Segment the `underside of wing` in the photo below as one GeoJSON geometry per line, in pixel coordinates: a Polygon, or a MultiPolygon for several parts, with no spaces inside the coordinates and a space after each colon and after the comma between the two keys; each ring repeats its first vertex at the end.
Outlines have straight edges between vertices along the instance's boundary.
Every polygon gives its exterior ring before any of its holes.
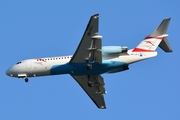
{"type": "Polygon", "coordinates": [[[76,51],[73,56],[70,62],[77,63],[88,62],[86,61],[91,62],[97,62],[101,64],[102,62],[102,54],[101,50],[102,46],[101,40],[102,36],[99,36],[98,33],[98,26],[99,16],[100,15],[96,14],[92,16],[91,17],[85,31],[83,36],[76,51]]]}
{"type": "Polygon", "coordinates": [[[98,108],[105,109],[106,107],[103,94],[105,94],[104,82],[103,77],[102,77],[99,75],[84,75],[82,76],[72,76],[84,90],[96,105],[98,108]]]}

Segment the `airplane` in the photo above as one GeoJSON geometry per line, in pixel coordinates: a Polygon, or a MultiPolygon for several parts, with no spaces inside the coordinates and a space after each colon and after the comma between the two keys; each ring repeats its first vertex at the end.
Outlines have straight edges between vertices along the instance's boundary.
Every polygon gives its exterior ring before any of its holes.
{"type": "Polygon", "coordinates": [[[91,16],[84,33],[82,38],[74,54],[73,55],[53,57],[40,58],[23,60],[19,62],[11,67],[6,71],[6,75],[13,77],[19,78],[23,78],[28,83],[28,78],[33,77],[54,75],[67,74],[71,75],[82,88],[88,95],[92,100],[98,108],[106,109],[106,106],[103,94],[106,94],[104,79],[101,75],[105,73],[115,73],[124,71],[129,69],[129,65],[136,62],[140,61],[157,56],[156,48],[159,47],[166,52],[173,52],[168,41],[166,32],[171,18],[164,19],[158,27],[154,31],[151,35],[146,36],[140,44],[136,47],[132,49],[128,49],[128,47],[124,46],[102,46],[102,36],[98,34],[99,13],[91,16]]]}

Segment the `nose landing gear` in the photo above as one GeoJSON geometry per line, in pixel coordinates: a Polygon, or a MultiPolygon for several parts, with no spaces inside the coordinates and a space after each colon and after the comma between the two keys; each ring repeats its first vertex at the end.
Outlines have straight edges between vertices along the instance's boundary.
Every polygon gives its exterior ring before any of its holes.
{"type": "Polygon", "coordinates": [[[28,82],[28,78],[25,78],[25,82],[28,82]]]}
{"type": "Polygon", "coordinates": [[[27,74],[18,74],[18,78],[24,79],[26,83],[27,81],[28,83],[28,78],[27,74]]]}

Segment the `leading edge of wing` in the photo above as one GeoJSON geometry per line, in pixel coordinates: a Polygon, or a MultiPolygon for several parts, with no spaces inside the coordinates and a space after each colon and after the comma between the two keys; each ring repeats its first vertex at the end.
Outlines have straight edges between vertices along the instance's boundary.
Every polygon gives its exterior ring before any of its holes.
{"type": "Polygon", "coordinates": [[[98,34],[98,28],[99,14],[94,14],[96,15],[91,16],[86,28],[82,38],[72,58],[70,61],[71,62],[77,62],[77,63],[81,62],[85,62],[87,57],[88,57],[89,52],[87,50],[90,46],[91,44],[92,36],[96,36],[94,35],[98,34]]]}

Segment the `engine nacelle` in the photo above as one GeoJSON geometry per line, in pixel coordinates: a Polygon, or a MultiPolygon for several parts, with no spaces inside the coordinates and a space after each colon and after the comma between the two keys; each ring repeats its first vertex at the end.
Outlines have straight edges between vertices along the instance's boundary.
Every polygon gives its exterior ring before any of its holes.
{"type": "Polygon", "coordinates": [[[105,55],[115,54],[126,53],[128,51],[128,47],[124,46],[103,46],[102,49],[102,54],[105,55]]]}

